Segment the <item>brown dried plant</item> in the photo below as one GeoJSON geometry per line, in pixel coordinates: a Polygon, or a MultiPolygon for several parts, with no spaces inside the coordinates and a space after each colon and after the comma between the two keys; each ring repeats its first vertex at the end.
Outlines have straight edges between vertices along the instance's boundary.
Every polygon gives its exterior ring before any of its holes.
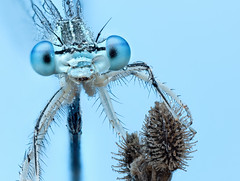
{"type": "Polygon", "coordinates": [[[180,121],[175,120],[170,111],[169,111],[164,103],[155,102],[155,107],[151,108],[148,116],[146,116],[143,128],[142,137],[140,140],[137,133],[128,134],[126,138],[118,145],[119,149],[118,153],[114,154],[118,158],[114,157],[118,162],[118,166],[113,166],[113,170],[126,175],[123,177],[117,179],[122,179],[128,181],[170,181],[174,170],[180,169],[185,170],[187,165],[187,160],[191,159],[190,153],[192,153],[192,147],[197,143],[192,141],[193,135],[189,129],[180,122],[186,121],[181,116],[181,110],[174,109],[174,112],[177,112],[180,118],[180,121]]]}

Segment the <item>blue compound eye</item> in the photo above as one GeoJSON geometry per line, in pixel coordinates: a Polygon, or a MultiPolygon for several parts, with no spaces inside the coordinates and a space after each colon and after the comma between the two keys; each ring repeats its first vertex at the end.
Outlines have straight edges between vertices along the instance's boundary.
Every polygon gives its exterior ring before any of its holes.
{"type": "Polygon", "coordinates": [[[30,59],[32,67],[37,73],[44,76],[48,76],[54,74],[55,72],[55,65],[54,54],[55,56],[54,49],[52,43],[51,43],[47,41],[41,41],[34,46],[31,52],[30,59]]]}
{"type": "Polygon", "coordinates": [[[126,40],[121,37],[116,35],[111,35],[113,36],[109,36],[106,41],[106,50],[108,58],[110,61],[111,67],[110,65],[110,70],[117,70],[121,69],[127,65],[130,59],[131,51],[129,45],[126,40]]]}

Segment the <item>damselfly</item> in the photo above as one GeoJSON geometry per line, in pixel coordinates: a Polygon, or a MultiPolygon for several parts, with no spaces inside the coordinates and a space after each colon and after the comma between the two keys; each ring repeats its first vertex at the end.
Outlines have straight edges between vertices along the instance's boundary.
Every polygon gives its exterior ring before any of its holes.
{"type": "Polygon", "coordinates": [[[36,122],[32,144],[26,155],[21,168],[20,177],[20,181],[33,180],[40,180],[41,172],[40,158],[46,134],[58,110],[64,106],[68,108],[68,128],[71,135],[73,160],[72,167],[75,180],[79,179],[79,141],[81,133],[81,118],[80,101],[79,97],[82,89],[86,92],[88,96],[99,96],[101,104],[112,127],[121,139],[126,137],[126,132],[118,118],[111,101],[109,93],[110,87],[108,86],[110,82],[121,81],[127,77],[133,77],[139,79],[152,86],[169,110],[175,116],[175,120],[179,121],[179,114],[173,111],[177,110],[182,112],[181,116],[187,116],[186,122],[180,122],[183,126],[190,129],[194,135],[194,130],[189,126],[193,123],[190,111],[172,91],[154,77],[153,73],[149,65],[143,62],[137,62],[129,64],[131,52],[128,42],[123,38],[117,35],[110,36],[102,41],[99,41],[99,37],[103,28],[95,38],[85,24],[82,17],[80,0],[62,0],[65,16],[60,13],[51,0],[44,0],[42,6],[31,1],[32,9],[34,13],[33,18],[35,24],[44,33],[41,41],[34,46],[31,53],[31,64],[33,69],[39,74],[45,76],[55,75],[59,78],[61,87],[52,97],[44,108],[36,122]],[[173,109],[173,106],[178,107],[178,109],[173,109]]]}

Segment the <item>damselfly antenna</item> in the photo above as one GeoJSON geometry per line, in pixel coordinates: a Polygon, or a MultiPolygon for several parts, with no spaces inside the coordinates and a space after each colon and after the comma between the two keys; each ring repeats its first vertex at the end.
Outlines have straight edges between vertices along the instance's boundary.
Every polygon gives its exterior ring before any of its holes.
{"type": "Polygon", "coordinates": [[[96,38],[95,42],[98,43],[98,40],[101,34],[101,33],[108,23],[109,23],[112,18],[112,16],[105,24],[99,32],[96,38]]]}

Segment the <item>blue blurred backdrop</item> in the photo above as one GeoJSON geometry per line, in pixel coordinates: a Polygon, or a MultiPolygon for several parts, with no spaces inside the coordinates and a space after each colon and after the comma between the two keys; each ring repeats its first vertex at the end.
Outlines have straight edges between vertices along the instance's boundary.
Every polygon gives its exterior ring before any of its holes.
{"type": "MultiPolygon", "coordinates": [[[[138,61],[144,61],[152,66],[156,77],[163,82],[167,82],[167,86],[175,89],[176,93],[182,95],[181,99],[190,107],[194,120],[193,126],[198,132],[196,138],[198,142],[196,147],[198,151],[193,154],[194,158],[190,161],[186,172],[182,171],[176,171],[173,176],[173,181],[212,180],[224,181],[229,180],[237,180],[239,171],[240,153],[239,133],[240,121],[239,116],[240,68],[240,1],[236,0],[173,0],[169,1],[157,0],[140,1],[134,0],[82,0],[84,15],[87,24],[96,36],[98,32],[109,18],[113,17],[111,21],[102,33],[103,38],[113,34],[122,35],[130,44],[132,51],[131,62],[138,61]]],[[[0,180],[9,181],[18,179],[19,166],[22,162],[24,154],[32,135],[35,122],[41,111],[49,99],[60,86],[56,77],[43,77],[35,73],[31,68],[29,60],[29,54],[36,41],[36,31],[29,15],[31,12],[29,6],[22,1],[15,0],[1,1],[0,12],[0,80],[1,84],[0,95],[0,141],[1,145],[0,158],[0,180]]],[[[107,121],[103,121],[105,116],[99,117],[101,111],[96,110],[98,105],[93,105],[95,98],[90,98],[82,91],[83,134],[82,139],[83,181],[114,181],[119,175],[111,170],[111,165],[117,164],[112,158],[111,152],[118,152],[115,143],[118,139],[113,132],[107,121]]],[[[130,132],[141,130],[143,120],[149,109],[157,98],[153,95],[148,96],[148,90],[136,83],[132,82],[127,85],[114,86],[112,90],[122,104],[114,103],[115,110],[122,115],[121,119],[130,132]]],[[[45,163],[43,177],[45,181],[53,180],[64,181],[69,180],[69,172],[68,153],[69,149],[68,136],[65,119],[58,120],[58,125],[53,125],[53,134],[50,130],[50,140],[46,150],[47,157],[43,158],[45,163]]],[[[61,0],[55,0],[57,6],[62,11],[61,0]]]]}

